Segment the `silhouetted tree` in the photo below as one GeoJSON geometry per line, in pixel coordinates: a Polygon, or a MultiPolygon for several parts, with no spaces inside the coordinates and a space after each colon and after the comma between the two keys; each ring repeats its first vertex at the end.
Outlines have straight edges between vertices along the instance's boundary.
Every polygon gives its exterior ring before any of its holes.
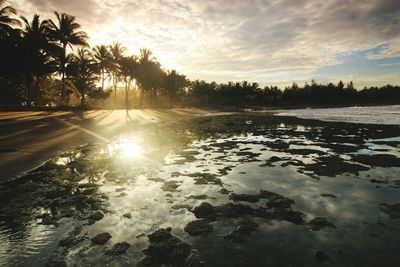
{"type": "Polygon", "coordinates": [[[144,95],[148,95],[149,102],[154,104],[156,100],[157,96],[157,90],[162,86],[165,76],[165,72],[162,70],[160,65],[155,58],[150,50],[142,48],[138,57],[139,66],[137,74],[137,80],[140,87],[140,104],[141,106],[144,95]]]}
{"type": "Polygon", "coordinates": [[[55,13],[57,20],[57,24],[50,20],[48,21],[49,27],[49,34],[52,40],[59,42],[61,44],[63,53],[61,53],[60,58],[60,67],[59,71],[62,75],[61,79],[62,83],[61,92],[61,103],[65,104],[66,97],[65,82],[64,83],[67,60],[67,46],[70,46],[72,48],[73,45],[86,46],[88,45],[87,41],[88,37],[84,31],[77,31],[81,26],[75,21],[75,17],[71,15],[64,13],[61,14],[55,11],[55,13]]]}
{"type": "Polygon", "coordinates": [[[164,84],[170,103],[168,104],[172,105],[176,104],[176,102],[178,95],[183,95],[183,90],[188,84],[188,82],[185,75],[178,74],[176,71],[177,70],[173,70],[168,72],[165,78],[165,86],[164,84]]]}
{"type": "Polygon", "coordinates": [[[24,23],[24,27],[22,34],[21,52],[24,59],[22,68],[24,68],[28,100],[27,98],[27,105],[31,106],[33,103],[36,107],[39,103],[40,85],[40,78],[43,76],[56,71],[56,66],[54,58],[60,51],[60,48],[55,44],[50,42],[47,35],[48,31],[48,26],[47,21],[40,21],[40,16],[36,14],[33,17],[31,21],[29,21],[24,17],[20,17],[24,23]]]}
{"type": "Polygon", "coordinates": [[[96,82],[98,78],[96,75],[96,63],[93,58],[89,50],[84,48],[80,48],[76,54],[70,54],[68,57],[67,74],[68,79],[72,81],[76,88],[79,92],[81,96],[81,106],[85,106],[85,97],[89,94],[96,89],[96,82]]]}
{"type": "Polygon", "coordinates": [[[124,54],[126,50],[126,48],[121,45],[121,44],[117,42],[112,44],[109,48],[111,56],[111,64],[112,62],[110,73],[111,73],[114,92],[114,106],[118,105],[117,104],[117,87],[121,72],[121,68],[120,64],[121,60],[124,56],[124,54]]]}
{"type": "Polygon", "coordinates": [[[96,63],[97,69],[99,70],[101,79],[101,90],[104,91],[104,85],[106,77],[106,72],[110,71],[111,70],[112,62],[112,56],[107,46],[103,45],[98,45],[100,46],[95,46],[93,49],[93,57],[96,63]]]}
{"type": "Polygon", "coordinates": [[[125,86],[125,95],[126,109],[130,108],[129,107],[129,91],[131,90],[131,86],[132,82],[136,79],[138,71],[139,64],[136,57],[135,56],[131,56],[129,57],[125,57],[121,58],[120,63],[120,72],[123,82],[125,86]]]}
{"type": "MultiPolygon", "coordinates": [[[[20,26],[21,24],[19,20],[13,17],[13,15],[16,15],[16,11],[13,7],[9,6],[5,6],[0,9],[0,38],[3,38],[7,36],[16,29],[13,28],[13,26],[20,26]]],[[[6,0],[0,0],[0,7],[4,5],[5,1],[6,0]]]]}

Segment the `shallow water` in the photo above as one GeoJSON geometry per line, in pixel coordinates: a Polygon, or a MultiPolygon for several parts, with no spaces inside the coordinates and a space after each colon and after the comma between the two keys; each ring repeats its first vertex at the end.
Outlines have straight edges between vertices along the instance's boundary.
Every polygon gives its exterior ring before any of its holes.
{"type": "Polygon", "coordinates": [[[329,266],[394,266],[398,263],[400,246],[399,205],[400,169],[400,128],[392,126],[318,122],[292,118],[244,114],[187,120],[148,126],[138,129],[132,126],[108,143],[89,144],[66,152],[19,180],[5,184],[0,189],[0,266],[7,266],[84,266],[128,266],[133,265],[148,266],[161,264],[198,266],[244,266],[318,266],[322,264],[329,266]],[[168,226],[181,243],[175,247],[161,247],[178,258],[173,261],[144,251],[152,244],[147,236],[168,226]],[[131,246],[119,255],[109,255],[108,250],[116,244],[125,241],[131,246]],[[112,237],[102,245],[94,245],[90,238],[107,231],[112,237]],[[189,261],[190,256],[182,249],[187,242],[198,257],[195,261],[189,261]],[[188,227],[192,221],[201,222],[192,229],[188,227]],[[105,215],[94,219],[96,212],[105,215]]]}
{"type": "Polygon", "coordinates": [[[363,123],[372,124],[397,125],[400,125],[400,105],[393,105],[389,106],[382,106],[362,107],[354,106],[356,107],[338,108],[324,108],[302,109],[282,110],[278,111],[278,115],[287,116],[294,116],[305,119],[314,119],[326,121],[341,122],[363,123]]]}

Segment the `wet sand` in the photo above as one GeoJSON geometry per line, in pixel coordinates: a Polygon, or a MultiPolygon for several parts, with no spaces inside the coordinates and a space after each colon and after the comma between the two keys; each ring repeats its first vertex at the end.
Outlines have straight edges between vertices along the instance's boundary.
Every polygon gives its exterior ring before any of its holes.
{"type": "Polygon", "coordinates": [[[211,110],[191,108],[178,108],[174,109],[153,109],[131,110],[127,114],[125,110],[107,110],[80,112],[0,112],[0,183],[13,179],[22,175],[28,171],[36,167],[52,157],[68,149],[91,142],[105,141],[126,127],[140,127],[144,124],[175,120],[179,118],[188,118],[199,115],[203,115],[216,111],[211,110]]]}

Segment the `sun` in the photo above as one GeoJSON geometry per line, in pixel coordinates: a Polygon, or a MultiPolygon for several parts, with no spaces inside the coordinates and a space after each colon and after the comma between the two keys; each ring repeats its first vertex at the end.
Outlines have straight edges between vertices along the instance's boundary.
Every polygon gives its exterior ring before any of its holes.
{"type": "Polygon", "coordinates": [[[113,143],[108,146],[108,153],[111,155],[117,155],[128,159],[137,158],[141,157],[142,153],[142,150],[140,145],[133,139],[121,139],[123,140],[118,140],[118,142],[113,143]]]}
{"type": "Polygon", "coordinates": [[[137,143],[133,142],[126,142],[120,144],[120,150],[123,155],[128,158],[136,158],[140,157],[142,152],[141,149],[141,148],[137,143]]]}

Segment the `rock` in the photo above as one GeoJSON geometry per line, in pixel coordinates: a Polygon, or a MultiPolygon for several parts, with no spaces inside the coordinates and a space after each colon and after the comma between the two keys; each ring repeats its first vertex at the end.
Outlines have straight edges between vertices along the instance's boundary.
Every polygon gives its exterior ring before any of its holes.
{"type": "Polygon", "coordinates": [[[79,236],[81,232],[82,228],[81,226],[78,226],[73,229],[73,230],[69,232],[60,239],[59,245],[65,247],[69,248],[72,247],[85,240],[87,238],[84,236],[79,236]]]}
{"type": "Polygon", "coordinates": [[[172,180],[170,181],[165,181],[162,186],[161,189],[164,191],[172,192],[176,192],[178,191],[177,189],[180,185],[178,181],[172,180]]]}
{"type": "Polygon", "coordinates": [[[178,204],[171,207],[171,208],[175,210],[183,209],[192,210],[193,207],[191,205],[185,204],[178,204]]]}
{"type": "Polygon", "coordinates": [[[92,195],[96,193],[98,189],[96,188],[89,188],[82,190],[80,193],[80,194],[85,195],[92,195]]]}
{"type": "Polygon", "coordinates": [[[240,233],[244,233],[248,234],[256,230],[259,226],[256,222],[248,218],[244,218],[246,219],[243,219],[239,222],[238,231],[242,232],[240,233]]]}
{"type": "Polygon", "coordinates": [[[210,197],[206,196],[208,195],[202,194],[204,195],[192,195],[186,198],[191,199],[200,200],[204,200],[210,197]]]}
{"type": "Polygon", "coordinates": [[[380,205],[381,212],[382,211],[387,214],[388,214],[391,219],[399,219],[400,217],[400,203],[392,204],[386,204],[384,203],[380,205]]]}
{"type": "Polygon", "coordinates": [[[315,217],[315,218],[311,220],[308,224],[310,225],[312,230],[314,231],[318,231],[323,228],[328,227],[336,228],[335,227],[335,225],[331,222],[329,222],[326,218],[322,217],[315,217]]]}
{"type": "Polygon", "coordinates": [[[178,177],[184,175],[182,173],[178,172],[172,172],[171,175],[171,177],[178,177]]]}
{"type": "Polygon", "coordinates": [[[305,171],[310,171],[317,175],[333,177],[340,174],[349,173],[353,173],[357,174],[361,171],[366,171],[370,169],[370,168],[359,164],[348,162],[341,158],[337,156],[325,156],[323,157],[318,157],[317,161],[316,163],[308,164],[303,165],[302,170],[305,171]]]}
{"type": "Polygon", "coordinates": [[[273,156],[269,158],[268,161],[269,162],[274,163],[272,162],[277,162],[283,160],[281,158],[276,156],[273,156]]]}
{"type": "Polygon", "coordinates": [[[97,245],[103,245],[109,241],[112,237],[110,233],[105,232],[100,234],[99,234],[92,238],[91,240],[92,244],[97,245]]]}
{"type": "Polygon", "coordinates": [[[294,200],[288,198],[282,197],[278,197],[280,198],[275,198],[270,200],[266,205],[266,207],[270,209],[270,208],[279,209],[291,209],[291,205],[295,204],[294,203],[294,200]]]}
{"type": "Polygon", "coordinates": [[[103,212],[98,210],[98,211],[93,212],[88,218],[90,221],[98,221],[104,218],[104,216],[103,212]]]}
{"type": "Polygon", "coordinates": [[[389,183],[387,181],[379,179],[371,179],[370,182],[372,183],[385,184],[389,183]]]}
{"type": "Polygon", "coordinates": [[[225,167],[221,169],[218,170],[218,172],[222,175],[227,175],[230,170],[231,172],[232,168],[228,166],[226,167],[225,167]]]}
{"type": "Polygon", "coordinates": [[[367,165],[381,167],[400,167],[400,158],[390,154],[376,154],[368,155],[364,154],[362,155],[353,155],[352,158],[356,161],[367,165]]]}
{"type": "Polygon", "coordinates": [[[260,198],[258,195],[242,194],[236,194],[234,193],[230,195],[229,198],[234,201],[238,201],[253,202],[257,202],[261,199],[260,198]]]}
{"type": "Polygon", "coordinates": [[[199,220],[193,221],[188,223],[185,227],[184,230],[189,234],[194,236],[198,236],[199,235],[204,236],[210,234],[213,230],[213,228],[209,221],[205,219],[201,219],[199,220]]]}
{"type": "Polygon", "coordinates": [[[323,251],[317,250],[316,250],[314,254],[315,257],[318,262],[324,262],[328,260],[330,260],[330,259],[323,251]]]}
{"type": "Polygon", "coordinates": [[[222,185],[222,181],[218,178],[216,177],[217,175],[209,173],[203,173],[197,172],[195,173],[187,174],[187,176],[192,177],[194,178],[195,182],[195,184],[213,184],[222,185]]]}
{"type": "Polygon", "coordinates": [[[228,234],[223,236],[223,238],[229,240],[233,242],[241,242],[245,241],[246,238],[260,226],[257,223],[250,219],[247,218],[240,221],[238,226],[237,229],[236,229],[232,231],[228,234]]]}
{"type": "Polygon", "coordinates": [[[47,262],[45,266],[48,267],[67,267],[67,265],[64,259],[50,259],[49,262],[47,262]]]}
{"type": "Polygon", "coordinates": [[[285,152],[292,154],[301,155],[306,155],[315,154],[320,156],[325,155],[325,152],[321,151],[322,150],[310,149],[289,149],[285,152]]]}
{"type": "Polygon", "coordinates": [[[240,204],[226,203],[228,204],[220,205],[222,206],[217,206],[216,209],[218,217],[223,218],[235,218],[242,217],[248,215],[255,215],[255,210],[249,206],[240,204]]]}
{"type": "Polygon", "coordinates": [[[196,207],[192,210],[196,217],[205,219],[212,220],[227,218],[238,218],[246,216],[250,216],[261,217],[268,219],[285,220],[297,224],[304,224],[303,215],[301,212],[293,211],[291,208],[292,200],[283,197],[274,193],[272,193],[271,203],[267,207],[269,208],[253,208],[247,205],[230,203],[225,204],[218,206],[213,206],[207,202],[203,202],[200,206],[196,207]]]}
{"type": "Polygon", "coordinates": [[[320,194],[320,196],[324,197],[335,198],[337,197],[333,194],[327,193],[324,194],[320,194]]]}
{"type": "Polygon", "coordinates": [[[131,213],[129,212],[125,213],[122,215],[122,216],[126,218],[131,219],[132,217],[131,213]]]}
{"type": "Polygon", "coordinates": [[[53,216],[49,213],[45,213],[40,216],[41,220],[42,218],[41,224],[46,225],[51,225],[58,226],[59,224],[57,218],[53,216]]]}
{"type": "Polygon", "coordinates": [[[117,243],[110,249],[105,252],[107,256],[108,255],[112,255],[114,256],[116,255],[120,255],[125,253],[127,249],[128,249],[132,246],[130,244],[124,241],[124,242],[117,243]]]}
{"type": "Polygon", "coordinates": [[[145,258],[139,262],[138,266],[191,266],[195,267],[203,265],[196,251],[192,249],[191,245],[181,240],[177,237],[171,234],[171,228],[163,228],[156,231],[148,236],[150,243],[149,247],[144,250],[145,258]]]}
{"type": "Polygon", "coordinates": [[[203,202],[197,207],[193,209],[193,212],[197,218],[209,218],[214,216],[215,208],[214,206],[207,202],[203,202]]]}
{"type": "Polygon", "coordinates": [[[161,182],[159,183],[165,182],[165,180],[161,178],[157,177],[148,177],[147,180],[155,182],[161,182]]]}
{"type": "Polygon", "coordinates": [[[223,188],[219,190],[219,193],[224,194],[229,194],[230,191],[224,188],[223,188]]]}
{"type": "Polygon", "coordinates": [[[259,194],[254,195],[248,194],[236,194],[234,193],[229,196],[230,199],[234,201],[258,202],[261,198],[270,200],[267,204],[267,208],[272,208],[289,209],[294,202],[294,201],[290,199],[275,193],[263,190],[261,190],[259,194]]]}
{"type": "Polygon", "coordinates": [[[191,252],[191,254],[186,258],[184,266],[189,267],[200,267],[204,266],[204,264],[198,252],[198,251],[193,249],[191,252]]]}
{"type": "Polygon", "coordinates": [[[265,144],[269,147],[273,149],[280,150],[284,150],[289,148],[290,144],[282,141],[277,140],[279,141],[273,141],[266,143],[265,144]]]}
{"type": "Polygon", "coordinates": [[[254,153],[250,151],[240,151],[235,154],[238,156],[243,156],[246,158],[240,159],[238,160],[241,162],[246,162],[261,161],[256,158],[262,154],[260,153],[254,153]]]}

